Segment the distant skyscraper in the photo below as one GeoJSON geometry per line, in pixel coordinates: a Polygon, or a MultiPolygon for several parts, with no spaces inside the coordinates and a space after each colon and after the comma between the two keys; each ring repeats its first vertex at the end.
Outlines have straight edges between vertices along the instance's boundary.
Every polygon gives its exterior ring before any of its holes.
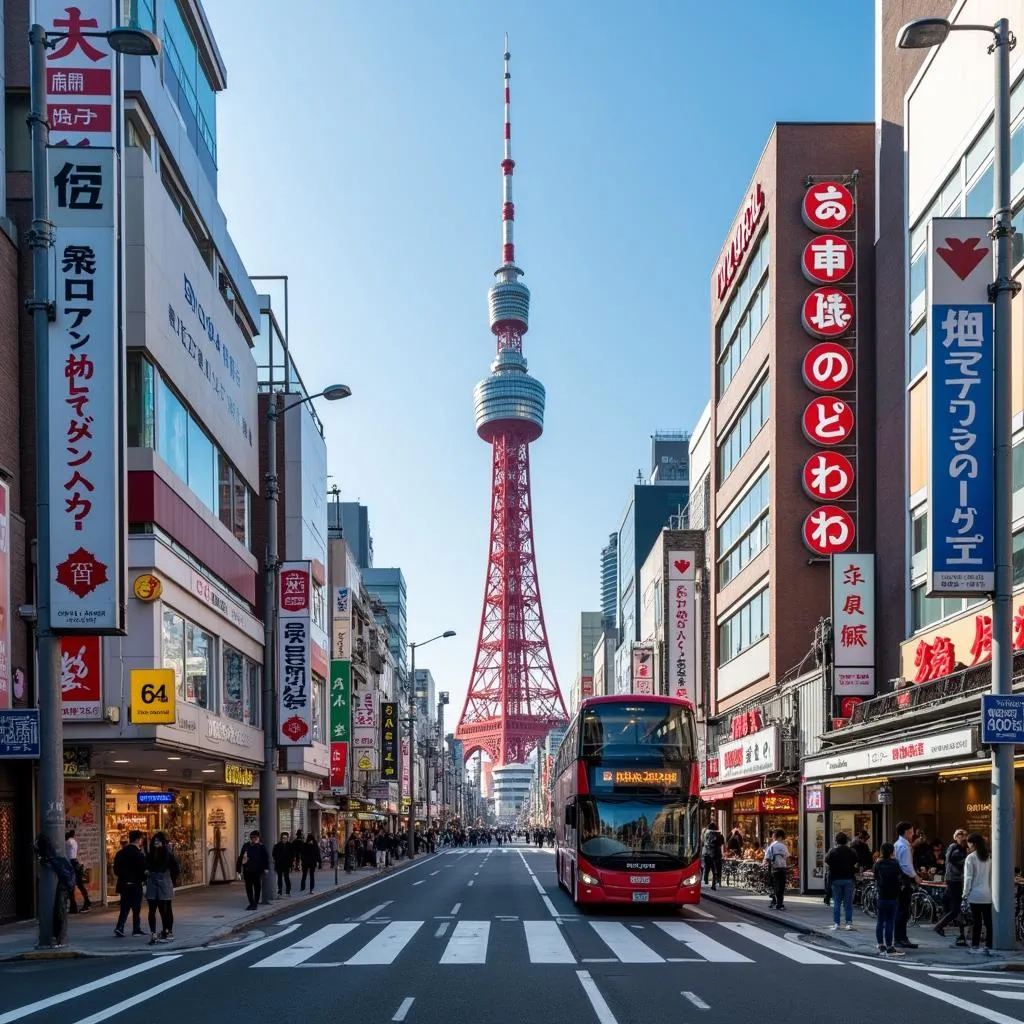
{"type": "Polygon", "coordinates": [[[413,684],[417,715],[421,723],[432,722],[436,719],[436,688],[434,678],[430,670],[417,668],[413,684]]]}
{"type": "Polygon", "coordinates": [[[373,543],[368,520],[368,508],[358,502],[344,502],[333,500],[328,503],[328,528],[331,538],[341,536],[357,561],[359,568],[365,569],[373,567],[373,543]]]}
{"type": "Polygon", "coordinates": [[[602,625],[608,628],[614,628],[617,623],[617,581],[618,571],[617,564],[618,542],[618,533],[612,533],[609,537],[609,542],[601,551],[600,559],[601,567],[601,605],[602,625]]]}
{"type": "Polygon", "coordinates": [[[581,696],[585,697],[593,695],[594,660],[593,655],[594,650],[602,634],[602,614],[598,612],[581,612],[577,642],[577,672],[582,685],[581,696]]]}
{"type": "Polygon", "coordinates": [[[389,649],[395,662],[399,689],[403,689],[408,686],[406,594],[406,584],[400,567],[391,568],[366,568],[362,570],[363,584],[370,595],[377,598],[386,610],[390,621],[389,649]]]}

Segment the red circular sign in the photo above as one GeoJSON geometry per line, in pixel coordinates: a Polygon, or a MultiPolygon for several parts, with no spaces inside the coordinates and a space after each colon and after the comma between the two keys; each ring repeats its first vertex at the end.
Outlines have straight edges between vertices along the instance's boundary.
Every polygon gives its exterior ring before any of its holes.
{"type": "Polygon", "coordinates": [[[808,227],[816,231],[830,231],[841,227],[853,216],[854,202],[851,192],[843,185],[834,181],[826,181],[813,184],[806,192],[802,206],[803,218],[808,227]]]}
{"type": "Polygon", "coordinates": [[[843,443],[852,435],[854,427],[854,415],[851,406],[843,400],[832,396],[819,396],[811,401],[804,410],[802,421],[805,436],[813,443],[827,447],[843,443]]]}
{"type": "Polygon", "coordinates": [[[806,494],[816,501],[833,501],[844,497],[852,488],[855,478],[854,470],[850,461],[842,454],[835,451],[827,450],[813,454],[806,462],[802,472],[802,482],[806,494]]]}
{"type": "Polygon", "coordinates": [[[842,553],[849,549],[855,538],[855,527],[852,519],[847,512],[835,505],[823,505],[815,509],[805,518],[802,531],[804,543],[809,550],[818,555],[825,556],[842,553]]]}
{"type": "Polygon", "coordinates": [[[815,345],[805,354],[802,366],[804,383],[811,389],[822,393],[836,391],[846,386],[852,378],[854,373],[853,355],[850,349],[833,342],[823,342],[815,345]]]}
{"type": "Polygon", "coordinates": [[[802,266],[805,276],[812,282],[825,284],[836,283],[844,279],[852,270],[854,262],[853,248],[848,241],[834,234],[824,234],[810,240],[805,247],[802,258],[802,266]]]}
{"type": "Polygon", "coordinates": [[[852,299],[844,292],[835,288],[822,287],[812,291],[803,304],[802,317],[803,326],[810,334],[825,338],[834,338],[840,336],[853,324],[854,310],[852,299]]]}

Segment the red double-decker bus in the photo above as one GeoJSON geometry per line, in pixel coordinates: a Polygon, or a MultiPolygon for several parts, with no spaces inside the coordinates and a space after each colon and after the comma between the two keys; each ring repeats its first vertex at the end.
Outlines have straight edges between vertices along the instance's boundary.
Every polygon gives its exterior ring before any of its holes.
{"type": "Polygon", "coordinates": [[[683,699],[635,694],[584,699],[556,755],[553,802],[556,831],[556,863],[559,883],[578,905],[610,903],[692,904],[700,901],[699,784],[693,705],[683,699]]]}

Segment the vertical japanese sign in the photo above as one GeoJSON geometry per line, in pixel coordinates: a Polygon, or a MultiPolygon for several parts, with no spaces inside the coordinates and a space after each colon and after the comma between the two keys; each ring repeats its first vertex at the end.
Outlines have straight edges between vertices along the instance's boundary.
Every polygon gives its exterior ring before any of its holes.
{"type": "Polygon", "coordinates": [[[46,51],[46,97],[51,146],[113,148],[116,119],[115,72],[116,57],[103,37],[84,33],[106,33],[117,24],[114,0],[75,0],[72,5],[65,0],[34,0],[34,20],[49,33],[60,34],[54,46],[46,51]]]}
{"type": "Polygon", "coordinates": [[[654,695],[658,692],[655,677],[655,669],[654,646],[650,643],[634,643],[632,647],[632,683],[631,692],[646,695],[654,695]]]}
{"type": "Polygon", "coordinates": [[[803,488],[816,507],[804,518],[802,529],[804,545],[814,554],[823,558],[849,550],[856,539],[856,492],[854,488],[857,444],[855,416],[856,401],[855,358],[857,339],[855,254],[856,234],[856,199],[850,188],[842,180],[819,180],[807,187],[802,203],[802,220],[815,235],[806,242],[801,259],[802,274],[813,286],[802,305],[802,326],[815,342],[805,353],[802,363],[802,379],[813,396],[802,414],[802,431],[809,442],[820,450],[807,459],[802,471],[803,488]]]}
{"type": "Polygon", "coordinates": [[[834,686],[834,692],[837,697],[850,695],[873,696],[875,689],[875,623],[874,554],[845,554],[833,556],[831,562],[834,686]]]}
{"type": "Polygon", "coordinates": [[[350,661],[332,660],[330,664],[330,713],[329,717],[330,735],[330,789],[337,795],[348,795],[348,773],[350,730],[351,667],[350,661]]]}
{"type": "Polygon", "coordinates": [[[333,598],[331,612],[331,658],[341,660],[351,660],[351,625],[350,590],[346,587],[333,588],[333,598]]]}
{"type": "Polygon", "coordinates": [[[49,520],[51,544],[50,584],[53,627],[57,633],[119,634],[123,629],[122,528],[120,414],[121,371],[117,324],[117,156],[113,149],[48,149],[49,202],[54,227],[55,317],[49,331],[49,520]]]}
{"type": "Polygon", "coordinates": [[[400,759],[401,781],[400,787],[402,794],[402,808],[407,809],[411,803],[410,796],[411,779],[410,766],[410,745],[407,737],[402,737],[400,741],[400,746],[401,754],[400,759]]]}
{"type": "Polygon", "coordinates": [[[696,614],[696,553],[692,551],[674,551],[669,553],[667,618],[666,627],[667,646],[666,665],[668,680],[668,694],[688,700],[699,708],[701,699],[701,668],[697,653],[697,637],[700,627],[696,614]]]}
{"type": "Polygon", "coordinates": [[[282,563],[279,573],[277,648],[278,686],[278,744],[284,746],[309,746],[313,743],[312,724],[310,606],[311,590],[310,565],[308,561],[282,563]]]}
{"type": "Polygon", "coordinates": [[[10,493],[7,484],[0,482],[0,709],[12,708],[11,641],[10,618],[11,609],[10,534],[10,493]]]}
{"type": "Polygon", "coordinates": [[[380,739],[381,761],[381,779],[388,782],[397,780],[398,776],[398,705],[392,701],[384,701],[381,705],[381,728],[380,739]]]}
{"type": "Polygon", "coordinates": [[[991,224],[987,218],[935,218],[929,224],[929,340],[928,367],[930,447],[928,497],[928,595],[971,596],[994,590],[994,494],[992,468],[994,448],[994,317],[987,289],[993,275],[992,247],[987,235],[991,224]]]}
{"type": "Polygon", "coordinates": [[[62,720],[67,721],[102,721],[102,642],[99,636],[65,636],[60,638],[62,720]]]}
{"type": "Polygon", "coordinates": [[[369,771],[377,768],[377,693],[366,688],[353,703],[353,730],[352,741],[357,764],[360,770],[369,771]]]}

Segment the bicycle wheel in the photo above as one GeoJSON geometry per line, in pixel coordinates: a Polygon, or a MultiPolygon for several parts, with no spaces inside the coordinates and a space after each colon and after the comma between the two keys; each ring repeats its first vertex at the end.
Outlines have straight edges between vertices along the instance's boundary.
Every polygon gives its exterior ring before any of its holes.
{"type": "Polygon", "coordinates": [[[862,895],[862,908],[865,914],[872,917],[876,917],[878,908],[878,891],[876,886],[872,884],[866,887],[862,895]]]}

